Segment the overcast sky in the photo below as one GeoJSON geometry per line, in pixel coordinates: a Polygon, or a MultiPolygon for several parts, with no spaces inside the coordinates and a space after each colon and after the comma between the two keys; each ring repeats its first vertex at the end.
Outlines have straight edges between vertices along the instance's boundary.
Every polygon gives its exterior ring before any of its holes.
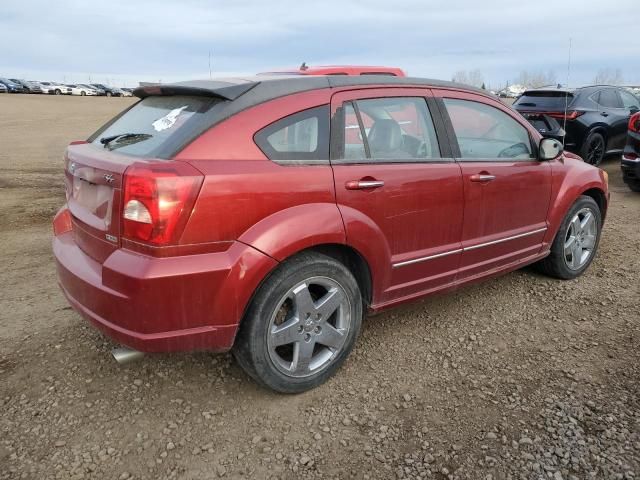
{"type": "Polygon", "coordinates": [[[640,84],[640,48],[637,40],[640,29],[640,0],[544,0],[451,0],[444,2],[421,0],[322,0],[315,2],[300,0],[209,0],[113,0],[99,1],[45,0],[14,1],[0,0],[0,76],[72,82],[110,82],[119,86],[136,85],[138,81],[169,81],[209,77],[208,56],[212,52],[214,76],[248,74],[276,68],[297,67],[303,61],[310,65],[333,64],[364,64],[400,66],[411,75],[450,80],[455,71],[480,69],[487,84],[497,88],[514,81],[522,70],[554,72],[558,82],[566,83],[569,37],[573,44],[570,85],[591,83],[600,68],[621,69],[626,84],[640,84]]]}

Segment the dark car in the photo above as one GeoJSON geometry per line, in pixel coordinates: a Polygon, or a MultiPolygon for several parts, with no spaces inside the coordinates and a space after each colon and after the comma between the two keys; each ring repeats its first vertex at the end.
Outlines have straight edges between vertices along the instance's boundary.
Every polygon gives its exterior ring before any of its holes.
{"type": "Polygon", "coordinates": [[[354,346],[364,315],[536,263],[553,278],[572,279],[582,274],[595,257],[609,198],[606,172],[587,164],[552,139],[544,138],[521,116],[486,91],[448,82],[392,76],[307,76],[199,81],[136,88],[139,101],[84,141],[72,142],[66,151],[65,176],[67,203],[55,216],[53,246],[60,286],[73,308],[110,337],[134,350],[116,351],[116,358],[140,356],[140,352],[158,352],[232,349],[241,366],[260,383],[282,392],[300,392],[322,383],[339,367],[354,346]]]}
{"type": "Polygon", "coordinates": [[[104,94],[108,97],[115,96],[120,96],[122,95],[119,89],[103,85],[104,84],[90,84],[90,86],[94,87],[101,90],[105,92],[104,94]]]}
{"type": "Polygon", "coordinates": [[[25,80],[17,79],[8,79],[15,83],[23,86],[25,94],[26,93],[42,93],[42,89],[38,83],[34,82],[30,82],[25,80]]]}
{"type": "Polygon", "coordinates": [[[623,152],[621,162],[621,166],[624,182],[628,185],[630,189],[636,192],[640,192],[640,113],[636,113],[630,118],[628,126],[627,142],[623,152]]]}
{"type": "Polygon", "coordinates": [[[7,78],[0,78],[0,83],[4,85],[7,89],[8,93],[24,93],[24,88],[22,85],[18,84],[7,78]]]}
{"type": "MultiPolygon", "coordinates": [[[[565,148],[580,155],[587,163],[598,165],[606,154],[622,152],[626,139],[627,127],[630,116],[640,110],[640,100],[625,88],[605,85],[598,85],[572,89],[548,88],[525,91],[514,104],[514,108],[534,124],[545,116],[555,119],[565,132],[565,148]]],[[[539,129],[543,135],[557,138],[558,131],[549,134],[539,129]]]]}

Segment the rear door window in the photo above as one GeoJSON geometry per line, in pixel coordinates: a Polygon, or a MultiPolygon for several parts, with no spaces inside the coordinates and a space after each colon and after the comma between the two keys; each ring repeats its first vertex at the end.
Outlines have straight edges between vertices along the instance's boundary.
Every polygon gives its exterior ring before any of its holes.
{"type": "Polygon", "coordinates": [[[531,159],[533,155],[529,134],[526,128],[510,116],[497,108],[475,101],[445,98],[443,100],[454,130],[461,154],[461,159],[493,159],[497,158],[512,159],[531,159]]]}
{"type": "Polygon", "coordinates": [[[137,156],[152,157],[178,136],[182,138],[185,130],[189,130],[193,126],[197,125],[204,113],[213,105],[222,100],[207,97],[179,96],[149,96],[140,101],[104,129],[93,136],[91,141],[94,145],[114,150],[128,155],[137,156]]]}
{"type": "Polygon", "coordinates": [[[391,161],[425,161],[442,158],[432,118],[424,98],[404,97],[389,97],[387,98],[365,99],[347,103],[343,106],[344,126],[342,159],[347,161],[354,160],[377,162],[381,163],[391,161]]]}
{"type": "Polygon", "coordinates": [[[628,92],[624,91],[619,91],[622,101],[624,109],[630,109],[634,108],[636,109],[640,109],[640,100],[634,95],[628,92]]]}
{"type": "Polygon", "coordinates": [[[619,96],[617,91],[614,89],[604,89],[599,92],[597,98],[596,102],[600,105],[607,108],[623,108],[622,102],[619,96]]]}
{"type": "Polygon", "coordinates": [[[283,118],[267,126],[255,134],[254,139],[257,145],[269,159],[278,162],[320,161],[327,162],[329,154],[329,107],[325,105],[293,114],[283,118]]]}

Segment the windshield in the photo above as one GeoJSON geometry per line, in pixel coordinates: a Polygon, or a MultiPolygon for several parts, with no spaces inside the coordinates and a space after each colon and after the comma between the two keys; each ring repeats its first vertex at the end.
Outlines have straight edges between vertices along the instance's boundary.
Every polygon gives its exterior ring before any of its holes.
{"type": "Polygon", "coordinates": [[[117,148],[118,152],[129,155],[151,157],[156,156],[156,152],[175,137],[177,133],[198,125],[202,115],[214,104],[221,100],[207,97],[179,96],[150,96],[143,99],[126,112],[113,123],[96,135],[92,142],[95,146],[117,148]],[[111,138],[117,139],[105,145],[101,140],[111,138]],[[121,140],[116,138],[122,136],[121,140]]]}
{"type": "Polygon", "coordinates": [[[528,107],[534,108],[540,110],[563,111],[566,106],[570,105],[574,98],[573,93],[562,91],[527,91],[515,102],[514,106],[524,109],[528,107]]]}

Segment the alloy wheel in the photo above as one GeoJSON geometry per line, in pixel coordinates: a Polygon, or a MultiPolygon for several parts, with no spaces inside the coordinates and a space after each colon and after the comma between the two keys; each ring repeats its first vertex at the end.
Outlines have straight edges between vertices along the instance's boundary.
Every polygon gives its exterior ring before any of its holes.
{"type": "Polygon", "coordinates": [[[604,139],[600,136],[596,136],[591,139],[588,146],[587,155],[587,162],[593,165],[597,165],[601,161],[604,154],[604,139]]]}
{"type": "Polygon", "coordinates": [[[328,367],[344,348],[352,322],[350,302],[345,290],[337,281],[326,277],[312,277],[295,285],[281,298],[270,319],[267,342],[269,357],[277,369],[286,376],[300,378],[316,374],[328,367]]]}
{"type": "Polygon", "coordinates": [[[595,214],[590,208],[586,207],[578,211],[574,216],[569,224],[566,235],[564,245],[564,257],[565,263],[570,270],[578,270],[584,266],[592,255],[596,245],[597,235],[597,223],[595,214]]]}

